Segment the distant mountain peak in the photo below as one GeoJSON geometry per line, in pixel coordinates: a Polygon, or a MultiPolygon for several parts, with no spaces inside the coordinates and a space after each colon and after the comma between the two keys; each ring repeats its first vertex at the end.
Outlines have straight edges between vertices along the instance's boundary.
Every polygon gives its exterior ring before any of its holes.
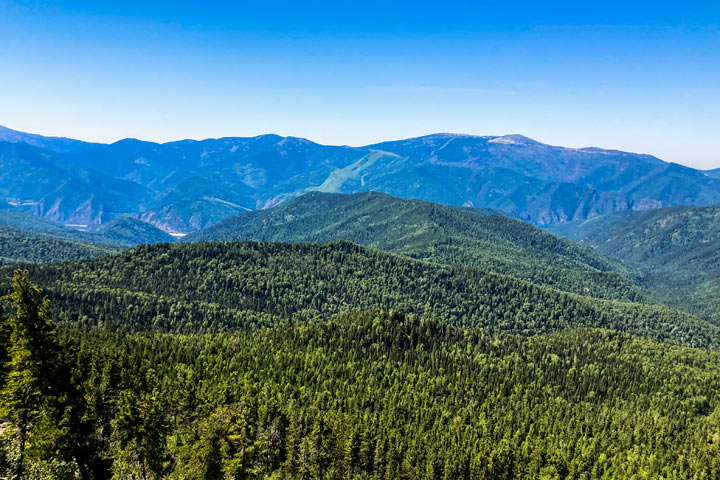
{"type": "Polygon", "coordinates": [[[542,143],[522,135],[518,134],[509,134],[511,135],[506,135],[492,138],[487,142],[491,143],[512,144],[519,145],[546,145],[542,143]]]}
{"type": "Polygon", "coordinates": [[[142,140],[135,138],[126,138],[119,140],[112,143],[109,145],[123,145],[127,146],[152,145],[159,145],[158,143],[142,140]]]}
{"type": "Polygon", "coordinates": [[[421,139],[445,139],[447,140],[452,139],[486,139],[495,138],[492,136],[485,136],[469,134],[462,133],[444,132],[437,133],[431,134],[423,136],[408,139],[406,140],[421,139]]]}
{"type": "Polygon", "coordinates": [[[542,225],[601,215],[610,212],[682,204],[707,204],[720,202],[720,177],[709,173],[668,164],[654,157],[611,150],[567,148],[545,144],[522,135],[480,136],[447,132],[356,147],[322,145],[303,138],[271,134],[257,136],[156,143],[127,138],[111,145],[94,144],[19,133],[12,143],[3,142],[2,131],[10,139],[10,130],[0,130],[0,171],[0,194],[32,204],[27,210],[62,223],[89,224],[104,222],[123,214],[135,216],[167,231],[189,233],[246,210],[278,204],[311,190],[346,193],[370,190],[381,191],[400,197],[428,200],[449,205],[469,205],[512,212],[516,217],[542,225]]]}
{"type": "Polygon", "coordinates": [[[26,143],[29,145],[59,153],[86,150],[100,144],[85,142],[64,137],[48,136],[27,133],[11,129],[0,125],[0,141],[4,141],[12,143],[26,143]]]}

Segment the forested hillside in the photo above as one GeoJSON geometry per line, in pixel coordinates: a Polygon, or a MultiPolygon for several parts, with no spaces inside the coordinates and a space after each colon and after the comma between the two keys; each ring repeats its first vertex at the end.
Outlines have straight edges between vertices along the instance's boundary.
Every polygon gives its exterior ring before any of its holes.
{"type": "Polygon", "coordinates": [[[122,246],[132,246],[145,243],[171,242],[175,241],[174,237],[145,222],[126,216],[116,218],[99,226],[80,230],[60,224],[18,209],[14,207],[0,212],[0,226],[11,227],[29,232],[42,233],[57,239],[85,243],[95,243],[122,246]]]}
{"type": "Polygon", "coordinates": [[[0,211],[0,265],[27,263],[48,263],[93,258],[117,253],[132,245],[162,241],[175,241],[172,237],[149,224],[130,218],[122,217],[107,223],[101,229],[90,232],[76,230],[22,211],[0,211]]]}
{"type": "Polygon", "coordinates": [[[68,228],[63,225],[27,212],[21,210],[16,207],[10,206],[3,206],[4,210],[0,210],[0,225],[17,228],[24,230],[41,233],[51,233],[60,235],[76,233],[82,235],[82,232],[68,228]]]}
{"type": "MultiPolygon", "coordinates": [[[[720,347],[720,328],[663,307],[594,299],[565,293],[506,276],[464,267],[440,265],[399,256],[345,242],[326,244],[240,243],[220,242],[184,245],[174,244],[143,245],[117,255],[86,261],[53,265],[31,265],[27,267],[32,277],[47,291],[64,320],[79,325],[189,332],[214,332],[243,327],[319,321],[332,314],[359,309],[390,309],[429,316],[443,322],[517,333],[534,334],[578,327],[598,327],[615,329],[653,338],[695,346],[720,347]]],[[[5,281],[11,272],[7,269],[0,272],[5,281]]]]}
{"type": "MultiPolygon", "coordinates": [[[[129,334],[63,328],[56,337],[43,307],[23,308],[8,323],[13,341],[5,373],[9,378],[0,395],[18,400],[0,406],[5,422],[0,444],[0,472],[19,473],[25,478],[146,478],[200,479],[275,478],[322,479],[452,478],[485,479],[538,478],[716,478],[720,473],[720,355],[716,352],[668,345],[604,330],[577,330],[531,337],[500,335],[396,313],[358,313],[320,324],[243,330],[219,335],[129,334]],[[22,377],[34,379],[29,397],[17,397],[20,358],[28,368],[22,377]],[[23,339],[41,342],[43,350],[22,350],[23,339]],[[39,420],[23,421],[23,409],[30,407],[39,420]],[[32,317],[41,330],[23,330],[32,317]]],[[[15,305],[27,305],[26,297],[14,295],[15,305]]],[[[39,305],[38,294],[30,294],[31,304],[39,305]]]]}
{"type": "Polygon", "coordinates": [[[642,294],[623,276],[629,274],[624,266],[590,249],[550,234],[529,224],[497,214],[457,208],[416,200],[407,200],[375,192],[348,195],[314,192],[269,209],[244,213],[182,238],[186,242],[211,241],[249,241],[320,242],[344,240],[439,263],[478,267],[567,291],[596,297],[637,300],[642,294]]]}
{"type": "Polygon", "coordinates": [[[86,242],[70,239],[66,237],[27,231],[15,228],[0,225],[0,265],[4,265],[30,262],[35,263],[44,263],[93,258],[108,255],[122,251],[121,247],[111,245],[86,242]]]}
{"type": "MultiPolygon", "coordinates": [[[[46,302],[21,272],[11,286],[12,266],[0,267],[0,294],[15,292],[0,302],[0,477],[40,479],[185,479],[294,478],[303,479],[718,478],[720,469],[720,326],[666,307],[647,304],[648,297],[632,283],[638,279],[659,299],[705,315],[714,308],[712,275],[718,230],[714,208],[680,208],[584,223],[576,230],[587,245],[629,263],[630,268],[597,252],[502,215],[371,193],[340,195],[315,192],[270,209],[245,213],[190,236],[181,244],[148,223],[122,216],[88,232],[79,232],[17,211],[0,213],[0,264],[21,262],[52,303],[46,302]],[[702,308],[690,308],[674,289],[689,281],[707,299],[702,308]],[[123,244],[163,242],[129,249],[96,242],[123,244]],[[271,243],[216,240],[263,240],[271,243]]],[[[173,215],[198,205],[179,195],[173,215]]],[[[214,184],[197,182],[198,192],[214,184]]],[[[202,202],[223,202],[206,194],[202,202]]]]}
{"type": "Polygon", "coordinates": [[[132,246],[145,243],[174,242],[174,237],[148,223],[130,217],[124,216],[110,221],[93,230],[93,233],[102,237],[114,244],[132,246]]]}
{"type": "Polygon", "coordinates": [[[658,299],[676,308],[680,308],[720,324],[720,204],[707,207],[678,206],[644,212],[626,212],[556,227],[553,231],[592,247],[601,252],[625,262],[642,273],[641,281],[643,286],[658,299]]]}
{"type": "Polygon", "coordinates": [[[720,0],[688,2],[256,1],[156,1],[0,0],[0,121],[26,131],[0,126],[0,480],[720,480],[720,0]]]}

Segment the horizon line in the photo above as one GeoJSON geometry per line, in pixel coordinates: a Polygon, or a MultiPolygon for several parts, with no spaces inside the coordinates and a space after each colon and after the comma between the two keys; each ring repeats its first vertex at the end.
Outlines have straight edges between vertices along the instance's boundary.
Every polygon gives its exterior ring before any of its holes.
{"type": "MultiPolygon", "coordinates": [[[[201,142],[211,140],[236,139],[254,139],[263,137],[274,136],[284,139],[294,139],[306,141],[316,145],[343,148],[365,148],[392,142],[399,142],[436,136],[446,136],[495,139],[513,137],[520,137],[536,144],[556,148],[579,151],[585,151],[591,149],[598,149],[604,151],[625,153],[656,158],[666,163],[680,165],[700,171],[706,170],[697,168],[675,162],[670,162],[651,154],[596,146],[572,147],[549,144],[518,133],[514,133],[499,135],[484,135],[450,132],[436,132],[427,134],[380,141],[363,145],[331,144],[320,143],[303,136],[285,135],[274,133],[267,133],[249,136],[239,136],[235,135],[215,137],[208,137],[200,139],[190,138],[181,138],[173,140],[163,141],[147,140],[135,137],[126,137],[113,141],[94,141],[84,140],[74,137],[41,134],[18,130],[0,124],[0,131],[5,130],[19,134],[51,139],[72,141],[107,146],[129,140],[160,145],[185,142],[201,142]]],[[[28,143],[26,142],[10,142],[0,139],[0,141],[11,143],[28,143]]]]}

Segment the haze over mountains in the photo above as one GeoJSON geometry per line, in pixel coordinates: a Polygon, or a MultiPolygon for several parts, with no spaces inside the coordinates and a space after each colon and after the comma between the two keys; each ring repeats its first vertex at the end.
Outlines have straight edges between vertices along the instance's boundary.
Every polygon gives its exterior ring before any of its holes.
{"type": "MultiPolygon", "coordinates": [[[[646,156],[611,151],[550,147],[520,136],[478,137],[443,134],[359,148],[324,146],[300,139],[269,136],[155,144],[131,139],[103,146],[4,131],[11,142],[0,142],[0,299],[0,359],[0,395],[5,398],[26,365],[37,366],[36,407],[46,420],[29,424],[29,438],[45,450],[28,454],[26,464],[43,478],[716,478],[720,473],[720,321],[718,317],[720,221],[718,205],[657,207],[667,203],[716,202],[719,180],[711,175],[646,156]],[[36,350],[21,348],[27,332],[40,332],[36,350]]],[[[11,456],[18,450],[17,415],[1,419],[0,476],[25,467],[11,456]]]]}
{"type": "Polygon", "coordinates": [[[120,216],[133,216],[170,233],[190,233],[245,211],[266,208],[310,191],[345,193],[375,190],[406,198],[416,198],[450,205],[492,208],[505,211],[538,225],[547,225],[619,211],[642,210],[680,204],[705,205],[720,202],[720,180],[698,170],[666,162],[652,156],[593,148],[575,149],[551,146],[517,135],[483,137],[452,134],[440,134],[361,147],[325,146],[300,138],[265,135],[257,137],[177,141],[163,144],[129,139],[106,145],[27,134],[4,128],[0,130],[0,199],[8,207],[20,208],[63,224],[99,225],[120,216]]]}
{"type": "Polygon", "coordinates": [[[128,247],[142,243],[173,242],[174,238],[149,224],[129,217],[119,217],[89,231],[80,231],[34,215],[28,212],[12,211],[0,211],[0,265],[19,263],[44,263],[91,258],[120,252],[128,247]]]}

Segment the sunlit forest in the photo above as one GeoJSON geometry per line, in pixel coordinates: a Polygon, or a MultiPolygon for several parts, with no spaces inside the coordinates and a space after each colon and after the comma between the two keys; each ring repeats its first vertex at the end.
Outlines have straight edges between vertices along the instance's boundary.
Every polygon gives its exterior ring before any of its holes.
{"type": "Polygon", "coordinates": [[[495,333],[394,311],[360,311],[330,316],[310,324],[246,328],[230,332],[198,334],[102,329],[56,323],[55,308],[29,280],[26,272],[16,271],[12,291],[5,299],[2,332],[3,378],[0,413],[3,419],[0,467],[9,478],[230,478],[357,478],[478,478],[718,478],[720,469],[720,352],[667,344],[605,329],[582,328],[530,336],[495,333]]]}

